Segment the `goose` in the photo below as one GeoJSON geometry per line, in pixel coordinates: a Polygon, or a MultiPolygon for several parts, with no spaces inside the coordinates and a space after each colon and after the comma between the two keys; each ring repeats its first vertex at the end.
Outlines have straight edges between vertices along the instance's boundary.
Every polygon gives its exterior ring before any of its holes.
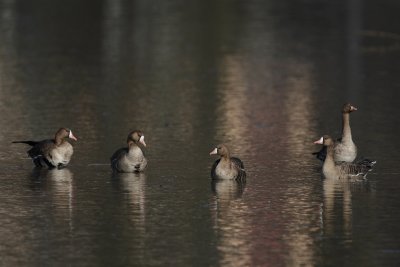
{"type": "Polygon", "coordinates": [[[214,155],[216,154],[220,156],[220,159],[216,160],[213,165],[211,169],[211,175],[212,179],[227,179],[244,180],[246,177],[246,173],[244,169],[244,165],[240,159],[235,157],[230,157],[229,149],[224,144],[220,144],[211,151],[209,155],[214,155]]]}
{"type": "MultiPolygon", "coordinates": [[[[357,108],[353,106],[349,103],[343,104],[342,113],[342,137],[338,139],[334,144],[334,160],[339,162],[343,161],[346,162],[353,162],[357,155],[357,148],[352,139],[352,135],[350,125],[350,113],[357,110],[357,108]]],[[[326,148],[325,146],[318,152],[313,153],[320,160],[324,161],[326,156],[326,148]]]]}
{"type": "Polygon", "coordinates": [[[147,160],[142,150],[139,146],[139,143],[146,147],[146,143],[145,143],[143,134],[140,130],[136,130],[129,133],[127,140],[128,147],[121,148],[116,151],[111,157],[111,166],[114,171],[119,172],[127,173],[136,172],[140,172],[144,171],[147,165],[147,160]]]}
{"type": "Polygon", "coordinates": [[[65,167],[70,162],[73,152],[73,146],[67,141],[64,139],[69,138],[77,141],[77,138],[73,134],[71,130],[66,128],[60,128],[56,133],[54,139],[48,139],[40,141],[14,141],[11,143],[23,143],[32,146],[32,148],[26,152],[32,159],[36,167],[43,167],[43,161],[50,169],[55,167],[59,168],[65,167]]]}
{"type": "Polygon", "coordinates": [[[325,135],[318,140],[313,143],[317,144],[321,144],[325,146],[327,152],[325,160],[323,164],[322,171],[325,177],[330,178],[360,177],[365,178],[367,174],[372,168],[376,162],[371,160],[365,159],[360,161],[356,163],[351,163],[342,161],[340,162],[334,160],[335,148],[334,141],[329,135],[325,135]]]}

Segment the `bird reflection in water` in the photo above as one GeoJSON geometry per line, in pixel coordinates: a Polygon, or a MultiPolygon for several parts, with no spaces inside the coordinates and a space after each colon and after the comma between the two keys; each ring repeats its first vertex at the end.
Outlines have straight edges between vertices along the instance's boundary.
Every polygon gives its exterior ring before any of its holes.
{"type": "Polygon", "coordinates": [[[216,197],[222,201],[231,201],[229,200],[240,198],[243,194],[246,185],[246,181],[245,179],[241,181],[231,180],[214,179],[211,181],[211,185],[212,191],[216,197]]]}
{"type": "Polygon", "coordinates": [[[70,195],[72,192],[72,186],[73,174],[68,168],[58,169],[50,169],[34,168],[29,175],[30,183],[30,187],[34,190],[48,188],[54,189],[54,194],[57,195],[59,194],[64,195],[70,195]]]}
{"type": "Polygon", "coordinates": [[[55,218],[56,218],[63,222],[68,221],[70,231],[71,233],[73,229],[72,220],[75,196],[74,195],[73,176],[73,172],[67,168],[59,169],[45,169],[35,168],[30,174],[30,188],[35,191],[42,192],[46,192],[46,195],[49,197],[53,207],[52,212],[55,218]]]}
{"type": "Polygon", "coordinates": [[[221,254],[220,263],[221,266],[233,265],[238,266],[251,266],[251,243],[249,239],[251,229],[249,228],[250,222],[248,216],[246,216],[248,210],[249,210],[246,204],[242,199],[246,184],[245,181],[227,180],[212,180],[211,185],[212,191],[215,197],[213,199],[214,205],[211,205],[211,213],[214,223],[214,229],[218,238],[217,247],[221,254]]]}
{"type": "Polygon", "coordinates": [[[133,173],[113,173],[112,178],[113,183],[116,188],[124,193],[124,200],[130,208],[129,212],[133,221],[140,223],[143,227],[145,222],[145,203],[146,198],[145,194],[146,178],[146,174],[142,172],[138,173],[137,172],[133,173]]]}
{"type": "Polygon", "coordinates": [[[325,178],[323,181],[323,186],[324,200],[321,212],[321,218],[323,233],[325,236],[338,235],[337,230],[342,229],[344,238],[345,236],[350,242],[352,238],[353,210],[352,212],[352,198],[354,193],[358,193],[369,192],[370,186],[369,182],[365,180],[336,179],[325,178]]]}

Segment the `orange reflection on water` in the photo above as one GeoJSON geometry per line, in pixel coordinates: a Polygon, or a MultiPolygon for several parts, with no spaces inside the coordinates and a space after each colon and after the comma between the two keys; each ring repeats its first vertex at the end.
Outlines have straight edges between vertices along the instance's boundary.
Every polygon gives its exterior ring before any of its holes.
{"type": "Polygon", "coordinates": [[[249,136],[248,135],[249,121],[244,111],[248,104],[248,88],[244,70],[239,57],[227,55],[221,60],[219,67],[221,73],[217,91],[219,98],[217,109],[217,134],[226,142],[228,146],[234,149],[241,149],[241,152],[246,151],[249,136]],[[233,144],[229,146],[229,143],[233,144]]]}
{"type": "Polygon", "coordinates": [[[252,259],[251,246],[250,240],[248,238],[251,231],[251,225],[249,219],[246,215],[247,211],[249,208],[244,201],[241,200],[245,185],[232,180],[221,180],[212,182],[212,189],[215,195],[216,196],[212,199],[213,205],[212,214],[212,218],[214,222],[214,229],[218,238],[217,244],[217,248],[220,253],[220,266],[251,266],[252,259]]]}

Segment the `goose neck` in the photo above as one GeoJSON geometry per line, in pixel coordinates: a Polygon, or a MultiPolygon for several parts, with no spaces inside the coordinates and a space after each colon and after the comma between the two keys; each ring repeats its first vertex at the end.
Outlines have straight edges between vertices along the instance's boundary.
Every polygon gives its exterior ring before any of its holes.
{"type": "Polygon", "coordinates": [[[352,139],[352,135],[350,125],[350,114],[348,113],[343,113],[342,120],[342,140],[345,141],[351,141],[352,139]]]}

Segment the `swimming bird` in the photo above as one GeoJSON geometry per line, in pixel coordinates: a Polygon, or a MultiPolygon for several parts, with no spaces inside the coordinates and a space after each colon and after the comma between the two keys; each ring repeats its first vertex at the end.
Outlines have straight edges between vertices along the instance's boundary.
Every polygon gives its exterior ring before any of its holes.
{"type": "MultiPolygon", "coordinates": [[[[350,125],[350,113],[357,110],[357,108],[353,106],[349,103],[343,104],[342,113],[342,135],[334,144],[334,160],[340,162],[340,161],[349,162],[353,162],[357,155],[357,148],[352,139],[352,135],[350,125]]],[[[326,148],[325,146],[318,152],[313,153],[320,160],[324,161],[326,156],[326,148]]]]}
{"type": "Polygon", "coordinates": [[[335,148],[333,139],[329,135],[325,135],[318,140],[313,143],[318,144],[323,144],[326,148],[327,153],[322,169],[324,175],[328,178],[342,178],[349,177],[347,178],[356,177],[360,177],[365,178],[367,174],[372,168],[376,162],[371,160],[365,159],[360,161],[356,163],[351,163],[342,161],[340,162],[334,160],[335,148]]]}
{"type": "Polygon", "coordinates": [[[26,152],[32,159],[36,167],[43,167],[42,162],[43,162],[50,168],[55,168],[53,167],[61,168],[66,166],[70,161],[73,153],[73,146],[67,141],[64,139],[69,138],[77,141],[77,138],[73,134],[71,130],[66,128],[60,128],[56,133],[54,139],[48,139],[40,141],[14,141],[11,143],[23,143],[32,146],[32,148],[26,152]]]}
{"type": "Polygon", "coordinates": [[[147,165],[147,160],[142,150],[139,146],[139,143],[146,147],[146,144],[144,140],[144,136],[142,132],[138,130],[136,130],[129,133],[127,140],[128,147],[118,149],[112,156],[110,160],[111,160],[111,166],[114,171],[119,172],[139,172],[144,171],[147,165]]]}
{"type": "Polygon", "coordinates": [[[216,154],[220,156],[220,159],[216,160],[212,167],[211,171],[211,175],[212,179],[229,179],[244,180],[246,177],[246,173],[244,169],[244,165],[240,159],[235,157],[230,157],[229,149],[223,144],[219,144],[212,152],[211,150],[210,155],[216,154]]]}

